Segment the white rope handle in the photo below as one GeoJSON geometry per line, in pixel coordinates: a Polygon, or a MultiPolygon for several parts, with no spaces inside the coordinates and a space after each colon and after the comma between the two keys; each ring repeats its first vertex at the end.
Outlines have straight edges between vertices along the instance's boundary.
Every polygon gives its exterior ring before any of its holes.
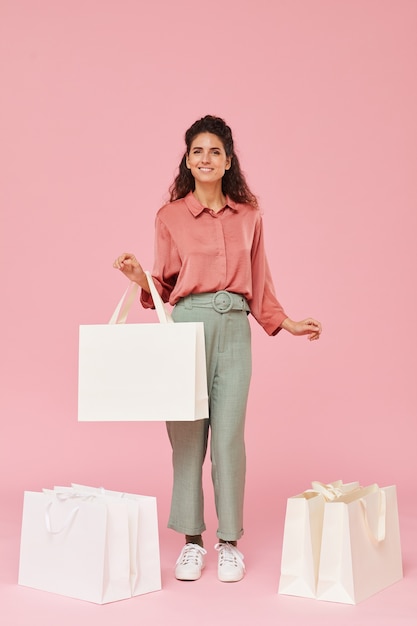
{"type": "MultiPolygon", "coordinates": [[[[139,287],[137,283],[131,282],[125,291],[116,308],[109,321],[109,324],[123,324],[126,322],[128,314],[134,301],[135,301],[139,287]]],[[[160,323],[169,323],[173,322],[172,318],[165,306],[156,288],[152,277],[149,271],[145,271],[147,278],[152,298],[154,303],[158,318],[160,323]]]]}

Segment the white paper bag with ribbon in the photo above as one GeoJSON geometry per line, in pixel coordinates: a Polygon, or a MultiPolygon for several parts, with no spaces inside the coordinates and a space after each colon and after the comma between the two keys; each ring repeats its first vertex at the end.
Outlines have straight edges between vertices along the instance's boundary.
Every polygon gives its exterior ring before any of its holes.
{"type": "Polygon", "coordinates": [[[401,579],[403,575],[397,500],[395,486],[380,488],[375,484],[350,495],[346,495],[335,501],[326,503],[324,510],[323,526],[317,594],[317,599],[337,602],[355,604],[362,601],[401,579]]]}
{"type": "Polygon", "coordinates": [[[146,272],[159,323],[153,324],[126,324],[127,314],[138,292],[138,285],[132,283],[123,296],[108,324],[80,326],[79,346],[78,421],[191,421],[208,418],[208,395],[207,388],[204,326],[201,322],[175,323],[161,300],[150,273],[146,272]]]}
{"type": "Polygon", "coordinates": [[[326,500],[333,500],[342,494],[350,492],[358,488],[360,483],[355,482],[345,484],[340,480],[326,485],[317,481],[312,482],[312,488],[287,500],[281,562],[281,572],[279,586],[279,593],[281,594],[315,598],[318,579],[324,510],[326,500]]]}
{"type": "Polygon", "coordinates": [[[114,497],[108,494],[71,488],[58,488],[41,492],[25,492],[22,523],[18,583],[22,585],[100,604],[124,599],[161,588],[159,568],[159,549],[155,542],[155,532],[157,532],[156,501],[150,496],[145,506],[143,500],[138,525],[143,525],[143,531],[137,531],[136,542],[132,544],[132,507],[130,498],[114,497]],[[146,557],[132,562],[132,553],[138,554],[143,549],[146,557]],[[151,555],[144,530],[153,527],[150,535],[151,555]],[[151,564],[148,571],[146,564],[151,564]]]}

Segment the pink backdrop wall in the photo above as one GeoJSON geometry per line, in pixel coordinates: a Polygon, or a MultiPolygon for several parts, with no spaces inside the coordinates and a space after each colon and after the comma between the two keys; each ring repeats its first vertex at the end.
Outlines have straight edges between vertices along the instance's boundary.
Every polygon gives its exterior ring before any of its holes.
{"type": "MultiPolygon", "coordinates": [[[[181,0],[175,2],[3,0],[0,7],[1,75],[1,334],[1,490],[20,501],[23,491],[73,481],[157,495],[163,525],[168,507],[171,476],[169,450],[163,424],[77,424],[77,344],[79,323],[106,323],[125,286],[125,279],[111,267],[116,254],[132,249],[147,268],[152,266],[154,213],[164,201],[182,152],[184,130],[199,116],[209,113],[223,116],[232,126],[243,167],[263,207],[269,259],[280,299],[294,319],[313,314],[323,321],[322,341],[311,344],[284,334],[272,339],[253,323],[254,371],[248,415],[248,526],[257,524],[275,502],[284,507],[286,496],[307,486],[312,479],[328,481],[338,478],[398,485],[402,506],[407,504],[406,492],[414,480],[416,420],[416,212],[417,4],[412,0],[314,0],[211,1],[210,5],[181,0]]],[[[152,313],[137,309],[130,320],[153,320],[152,313]]]]}

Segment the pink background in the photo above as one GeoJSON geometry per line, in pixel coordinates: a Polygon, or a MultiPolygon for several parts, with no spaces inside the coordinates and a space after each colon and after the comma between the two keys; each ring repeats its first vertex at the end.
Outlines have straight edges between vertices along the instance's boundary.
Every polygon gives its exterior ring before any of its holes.
{"type": "MultiPolygon", "coordinates": [[[[146,268],[152,268],[154,214],[165,200],[183,150],[183,132],[197,118],[207,113],[223,116],[232,126],[241,163],[263,209],[269,260],[279,298],[293,319],[313,315],[323,322],[323,338],[315,344],[283,333],[272,339],[253,323],[254,370],[247,422],[248,472],[245,537],[240,547],[256,561],[260,538],[271,537],[274,563],[257,567],[271,568],[267,586],[244,581],[241,591],[252,589],[261,616],[265,587],[272,607],[263,623],[288,606],[287,623],[302,622],[312,603],[276,598],[285,498],[308,487],[312,480],[355,480],[397,485],[404,538],[416,512],[409,493],[415,493],[416,404],[416,333],[413,320],[416,303],[417,3],[413,0],[248,0],[213,0],[209,3],[126,0],[2,0],[0,7],[1,84],[1,235],[2,341],[0,470],[4,528],[2,581],[13,599],[7,624],[25,624],[17,598],[42,596],[46,618],[70,601],[13,587],[17,578],[18,539],[23,491],[74,481],[157,496],[161,527],[161,544],[167,587],[180,591],[170,572],[181,540],[165,528],[171,482],[170,452],[163,424],[77,424],[78,325],[107,322],[127,281],[111,267],[116,254],[133,250],[146,268]]],[[[389,619],[389,598],[410,607],[409,577],[417,574],[411,543],[403,552],[409,578],[372,600],[376,609],[360,619],[389,619]]],[[[207,471],[207,545],[214,543],[216,526],[207,471]]],[[[137,307],[129,321],[154,321],[154,315],[137,307]]],[[[334,606],[320,614],[320,624],[335,624],[334,606]]],[[[141,598],[131,603],[156,610],[152,600],[141,598]]],[[[163,620],[162,594],[156,594],[163,620]]]]}

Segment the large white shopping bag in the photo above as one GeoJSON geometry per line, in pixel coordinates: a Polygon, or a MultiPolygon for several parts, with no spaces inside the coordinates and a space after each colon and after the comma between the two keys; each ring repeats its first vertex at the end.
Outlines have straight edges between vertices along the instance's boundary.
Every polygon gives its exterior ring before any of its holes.
{"type": "Polygon", "coordinates": [[[358,482],[345,484],[340,480],[326,485],[318,482],[312,482],[312,488],[300,494],[288,498],[287,502],[282,549],[281,566],[281,572],[279,584],[279,593],[281,594],[315,598],[318,578],[324,510],[326,500],[337,498],[340,494],[349,492],[358,487],[358,482]]]}
{"type": "Polygon", "coordinates": [[[349,496],[344,496],[339,500],[325,504],[319,574],[317,593],[317,599],[352,604],[360,602],[401,579],[403,575],[397,500],[395,486],[379,488],[376,484],[363,489],[360,493],[354,493],[349,496]]]}
{"type": "MultiPolygon", "coordinates": [[[[22,523],[18,584],[101,604],[129,598],[136,594],[160,590],[160,576],[155,576],[155,569],[159,564],[159,550],[154,550],[151,571],[147,572],[146,563],[142,562],[139,574],[143,584],[132,576],[132,570],[138,570],[138,564],[132,564],[132,534],[129,521],[131,516],[129,499],[73,489],[56,488],[42,492],[25,492],[22,523]],[[149,574],[150,580],[145,580],[149,574]]],[[[156,508],[152,507],[145,514],[144,527],[154,524],[150,540],[155,548],[154,534],[157,527],[156,508]]],[[[136,552],[140,549],[149,550],[142,532],[141,540],[136,542],[136,552]]]]}
{"type": "Polygon", "coordinates": [[[204,332],[203,323],[173,323],[154,285],[151,275],[147,272],[148,280],[160,323],[152,324],[125,324],[127,314],[139,287],[132,283],[130,293],[126,291],[108,324],[80,326],[79,347],[78,421],[191,421],[208,418],[208,402],[204,332]]]}

